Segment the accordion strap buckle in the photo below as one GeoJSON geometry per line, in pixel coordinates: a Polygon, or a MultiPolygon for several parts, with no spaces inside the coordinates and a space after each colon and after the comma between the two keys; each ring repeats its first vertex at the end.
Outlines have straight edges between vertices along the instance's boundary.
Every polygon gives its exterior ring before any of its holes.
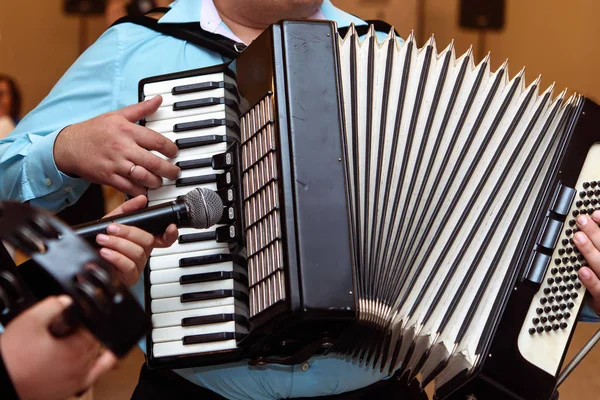
{"type": "Polygon", "coordinates": [[[239,42],[234,44],[234,48],[238,53],[242,53],[247,47],[244,43],[239,43],[239,42]]]}

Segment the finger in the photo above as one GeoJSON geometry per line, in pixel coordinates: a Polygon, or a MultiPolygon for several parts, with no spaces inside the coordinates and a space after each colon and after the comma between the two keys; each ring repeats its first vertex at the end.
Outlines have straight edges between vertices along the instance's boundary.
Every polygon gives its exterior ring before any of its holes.
{"type": "Polygon", "coordinates": [[[114,266],[121,280],[125,285],[130,286],[136,283],[139,277],[139,272],[136,263],[122,254],[105,247],[100,250],[100,255],[114,266]]]}
{"type": "Polygon", "coordinates": [[[170,158],[174,157],[179,153],[179,149],[175,143],[163,135],[143,126],[136,125],[131,127],[133,137],[138,145],[148,150],[154,150],[159,152],[170,158]]]}
{"type": "Polygon", "coordinates": [[[107,184],[124,193],[132,196],[136,196],[143,195],[147,192],[146,188],[135,183],[129,179],[119,175],[113,174],[108,180],[107,184]]]}
{"type": "Polygon", "coordinates": [[[84,381],[84,386],[85,388],[89,387],[101,376],[115,366],[118,360],[114,354],[109,351],[105,351],[97,360],[96,362],[89,371],[84,381]]]}
{"type": "Polygon", "coordinates": [[[147,203],[147,197],[144,195],[140,195],[126,201],[116,208],[111,212],[104,217],[108,217],[121,214],[139,210],[145,207],[147,203]]]}
{"type": "Polygon", "coordinates": [[[592,219],[597,223],[600,223],[600,210],[595,210],[592,215],[592,219]]]}
{"type": "Polygon", "coordinates": [[[36,304],[26,311],[31,316],[35,317],[44,327],[44,329],[68,307],[73,303],[71,297],[64,295],[59,296],[52,296],[47,298],[36,304]]]}
{"type": "MultiPolygon", "coordinates": [[[[130,240],[114,236],[99,234],[96,239],[97,243],[104,247],[104,248],[112,250],[124,256],[135,263],[138,269],[142,268],[146,261],[151,248],[142,247],[141,245],[130,240]]],[[[150,235],[152,242],[154,238],[150,235]]]]}
{"type": "Polygon", "coordinates": [[[135,151],[130,160],[135,164],[143,167],[147,170],[161,177],[164,177],[173,180],[178,178],[180,174],[180,170],[177,166],[162,158],[146,150],[138,149],[140,151],[135,151]]]}
{"type": "Polygon", "coordinates": [[[163,180],[162,178],[150,172],[143,167],[139,165],[135,165],[133,169],[131,169],[128,178],[134,182],[142,186],[149,188],[158,188],[162,186],[163,180]]]}
{"type": "Polygon", "coordinates": [[[583,284],[590,293],[592,297],[593,301],[592,307],[596,313],[600,311],[600,280],[596,274],[587,267],[584,267],[580,269],[578,274],[579,278],[583,284]]]}
{"type": "Polygon", "coordinates": [[[600,275],[600,252],[593,244],[588,238],[585,233],[581,232],[577,232],[573,238],[575,243],[581,254],[585,259],[592,270],[598,275],[600,275]]]}
{"type": "Polygon", "coordinates": [[[178,230],[176,224],[172,224],[167,227],[165,232],[161,235],[155,235],[154,246],[156,248],[166,248],[171,246],[178,238],[178,230]]]}
{"type": "Polygon", "coordinates": [[[579,215],[576,220],[578,228],[585,234],[595,247],[596,249],[600,249],[600,229],[592,219],[586,215],[579,215]]]}
{"type": "Polygon", "coordinates": [[[112,246],[124,246],[124,248],[114,247],[109,247],[131,258],[137,256],[134,254],[124,253],[128,250],[133,250],[134,244],[136,248],[135,251],[137,251],[137,247],[141,247],[144,251],[144,255],[148,256],[152,250],[154,243],[154,236],[150,233],[139,228],[131,226],[114,223],[107,226],[107,233],[109,234],[107,243],[112,246]]]}
{"type": "Polygon", "coordinates": [[[116,112],[117,114],[122,116],[132,123],[136,122],[142,119],[147,116],[152,114],[157,111],[160,106],[162,102],[162,98],[160,95],[148,100],[134,104],[121,109],[116,112]]]}

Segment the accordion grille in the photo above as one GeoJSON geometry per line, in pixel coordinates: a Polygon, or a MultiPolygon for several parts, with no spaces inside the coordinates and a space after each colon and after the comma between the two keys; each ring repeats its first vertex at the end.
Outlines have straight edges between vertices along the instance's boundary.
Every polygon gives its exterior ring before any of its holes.
{"type": "Polygon", "coordinates": [[[277,152],[274,128],[272,95],[270,93],[241,117],[243,186],[243,197],[249,277],[250,317],[254,316],[273,305],[285,299],[285,279],[283,270],[281,220],[278,193],[277,152]]]}

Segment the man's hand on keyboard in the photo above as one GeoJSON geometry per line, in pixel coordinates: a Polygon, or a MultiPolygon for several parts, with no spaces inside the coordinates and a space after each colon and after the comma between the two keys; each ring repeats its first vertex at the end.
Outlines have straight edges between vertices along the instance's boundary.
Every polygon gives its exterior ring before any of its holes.
{"type": "MultiPolygon", "coordinates": [[[[153,248],[158,247],[168,247],[176,241],[178,236],[177,227],[172,223],[162,235],[154,236],[147,232],[135,227],[118,224],[112,224],[107,227],[108,235],[101,234],[96,237],[97,243],[103,247],[100,251],[101,256],[114,265],[118,270],[123,283],[130,286],[136,283],[140,276],[153,248]]],[[[146,197],[142,195],[129,200],[105,216],[107,217],[138,210],[144,208],[147,202],[146,197]]]]}
{"type": "Polygon", "coordinates": [[[598,225],[600,222],[600,211],[595,211],[591,218],[586,215],[580,215],[577,219],[577,224],[580,231],[575,234],[573,238],[577,247],[586,260],[588,267],[582,267],[579,271],[579,278],[592,296],[592,300],[591,305],[593,310],[600,315],[600,229],[598,225]]]}
{"type": "Polygon", "coordinates": [[[80,177],[92,182],[111,186],[130,195],[144,194],[147,188],[159,188],[162,184],[162,178],[175,179],[179,176],[180,169],[168,161],[152,153],[152,149],[168,157],[174,157],[179,151],[174,143],[157,132],[136,124],[136,122],[155,112],[162,102],[162,98],[158,96],[150,100],[129,106],[115,112],[108,113],[78,124],[71,125],[62,130],[56,139],[54,147],[54,157],[57,168],[65,174],[80,177]]]}

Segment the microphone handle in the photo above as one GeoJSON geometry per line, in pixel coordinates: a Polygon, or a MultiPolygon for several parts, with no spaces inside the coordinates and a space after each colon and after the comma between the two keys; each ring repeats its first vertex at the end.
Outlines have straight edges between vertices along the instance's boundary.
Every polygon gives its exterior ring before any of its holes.
{"type": "Polygon", "coordinates": [[[179,227],[183,227],[190,226],[189,219],[186,206],[182,200],[175,200],[171,202],[157,205],[133,212],[73,226],[72,229],[74,233],[85,239],[95,239],[96,235],[102,233],[106,233],[107,226],[112,223],[117,223],[137,227],[154,235],[163,233],[170,224],[175,224],[179,227]]]}

